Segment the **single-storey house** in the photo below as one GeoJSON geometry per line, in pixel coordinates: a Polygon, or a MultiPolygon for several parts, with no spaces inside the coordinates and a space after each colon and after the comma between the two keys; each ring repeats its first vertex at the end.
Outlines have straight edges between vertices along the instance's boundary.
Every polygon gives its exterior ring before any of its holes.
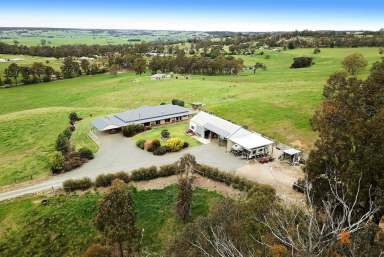
{"type": "Polygon", "coordinates": [[[272,154],[274,142],[264,137],[257,133],[248,130],[236,124],[211,114],[201,111],[190,120],[190,129],[198,136],[209,140],[216,139],[226,146],[227,151],[231,151],[234,147],[241,150],[246,153],[247,158],[252,158],[258,156],[272,154]]]}
{"type": "Polygon", "coordinates": [[[96,130],[101,131],[107,131],[119,129],[122,127],[133,124],[142,124],[147,127],[176,122],[189,119],[192,115],[192,111],[188,109],[177,105],[167,104],[166,105],[152,106],[146,106],[107,116],[98,118],[92,121],[92,125],[96,130]]]}

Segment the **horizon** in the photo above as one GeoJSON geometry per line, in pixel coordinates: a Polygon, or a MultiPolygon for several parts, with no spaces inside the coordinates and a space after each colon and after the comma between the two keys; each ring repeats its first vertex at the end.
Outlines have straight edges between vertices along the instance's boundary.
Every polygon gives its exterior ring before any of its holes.
{"type": "Polygon", "coordinates": [[[384,18],[382,14],[384,3],[377,0],[368,0],[364,2],[354,0],[350,1],[343,0],[337,1],[325,0],[321,2],[304,0],[293,0],[288,3],[282,0],[276,0],[273,4],[260,1],[240,0],[235,3],[215,0],[206,1],[198,0],[187,3],[180,3],[174,0],[150,0],[143,3],[127,3],[121,0],[111,0],[107,4],[100,0],[85,0],[80,3],[74,0],[69,0],[64,3],[53,3],[47,0],[41,0],[30,2],[26,0],[21,0],[17,2],[8,2],[1,5],[4,13],[0,23],[0,27],[25,27],[88,29],[147,30],[200,31],[257,32],[279,32],[304,30],[363,31],[361,30],[377,31],[384,27],[384,18]]]}

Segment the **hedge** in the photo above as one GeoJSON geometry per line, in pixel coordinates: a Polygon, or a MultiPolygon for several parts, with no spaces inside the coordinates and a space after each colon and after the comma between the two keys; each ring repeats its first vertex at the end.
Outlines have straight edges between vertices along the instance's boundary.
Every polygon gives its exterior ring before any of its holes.
{"type": "Polygon", "coordinates": [[[78,180],[70,179],[63,182],[63,187],[66,192],[71,192],[77,190],[86,190],[92,187],[93,185],[92,180],[91,182],[90,178],[84,178],[80,179],[76,179],[78,180]]]}
{"type": "MultiPolygon", "coordinates": [[[[127,183],[134,181],[145,181],[155,179],[161,177],[166,177],[178,174],[179,170],[176,163],[165,165],[158,167],[153,166],[146,168],[142,168],[131,171],[130,175],[125,172],[120,172],[112,174],[102,174],[96,177],[94,185],[96,187],[109,187],[114,179],[120,179],[127,183]]],[[[219,169],[208,166],[207,165],[197,164],[194,170],[197,174],[215,181],[225,183],[225,184],[241,191],[247,192],[255,187],[260,188],[264,187],[269,190],[274,190],[268,186],[262,186],[257,183],[230,173],[221,171],[219,169]]],[[[78,180],[68,180],[63,183],[64,190],[68,192],[80,189],[81,190],[85,190],[89,188],[93,185],[90,180],[85,178],[78,180]]]]}
{"type": "Polygon", "coordinates": [[[232,187],[241,191],[248,191],[253,187],[259,184],[254,182],[247,179],[243,178],[240,177],[227,172],[223,172],[216,168],[211,167],[206,165],[198,164],[197,164],[195,169],[194,170],[195,172],[204,177],[206,177],[215,181],[222,182],[229,186],[233,186],[232,187]]]}

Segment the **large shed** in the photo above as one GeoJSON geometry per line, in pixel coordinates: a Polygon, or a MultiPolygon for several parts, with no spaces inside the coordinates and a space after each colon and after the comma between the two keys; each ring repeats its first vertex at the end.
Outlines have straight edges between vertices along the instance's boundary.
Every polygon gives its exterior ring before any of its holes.
{"type": "Polygon", "coordinates": [[[239,146],[247,152],[250,158],[255,156],[268,154],[272,153],[274,142],[257,133],[248,130],[238,125],[214,115],[201,111],[190,120],[190,129],[198,136],[209,140],[218,138],[219,142],[225,142],[227,151],[231,151],[232,147],[235,145],[239,146]]]}

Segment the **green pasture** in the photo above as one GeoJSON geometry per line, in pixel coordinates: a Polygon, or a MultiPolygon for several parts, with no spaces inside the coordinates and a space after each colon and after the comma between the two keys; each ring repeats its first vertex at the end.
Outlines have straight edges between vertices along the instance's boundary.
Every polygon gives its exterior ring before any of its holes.
{"type": "MultiPolygon", "coordinates": [[[[140,76],[132,73],[123,73],[116,76],[108,74],[81,77],[73,79],[9,88],[0,90],[0,186],[37,178],[47,177],[49,173],[49,159],[54,150],[54,143],[57,136],[68,124],[67,114],[75,110],[85,119],[78,124],[78,128],[72,139],[77,147],[88,146],[95,150],[97,149],[87,135],[90,128],[90,121],[96,117],[145,105],[157,105],[163,102],[170,102],[174,98],[183,99],[188,106],[193,102],[201,102],[205,104],[204,109],[282,142],[309,151],[313,145],[316,135],[311,129],[309,120],[322,99],[322,89],[329,75],[341,69],[341,61],[346,55],[356,52],[362,53],[368,60],[370,65],[380,59],[377,48],[336,48],[334,49],[321,49],[321,53],[317,55],[312,54],[313,49],[298,49],[280,52],[264,51],[271,56],[268,60],[263,56],[241,56],[248,67],[257,62],[263,62],[268,67],[266,71],[258,70],[255,75],[249,68],[237,76],[202,76],[192,75],[190,79],[173,79],[158,81],[151,80],[148,74],[140,76]],[[311,68],[297,69],[289,69],[294,56],[314,56],[315,63],[311,68]]],[[[368,69],[359,76],[366,77],[368,69]]]]}

